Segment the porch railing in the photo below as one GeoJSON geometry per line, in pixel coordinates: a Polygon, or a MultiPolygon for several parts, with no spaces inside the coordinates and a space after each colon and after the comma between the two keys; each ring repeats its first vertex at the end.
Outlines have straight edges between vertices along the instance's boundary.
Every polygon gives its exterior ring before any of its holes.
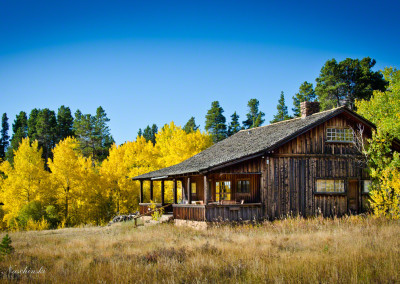
{"type": "Polygon", "coordinates": [[[174,219],[179,219],[197,221],[219,222],[220,221],[236,221],[257,220],[261,220],[263,217],[262,203],[249,203],[247,204],[237,204],[227,205],[213,204],[203,205],[181,204],[173,204],[173,213],[174,219]]]}

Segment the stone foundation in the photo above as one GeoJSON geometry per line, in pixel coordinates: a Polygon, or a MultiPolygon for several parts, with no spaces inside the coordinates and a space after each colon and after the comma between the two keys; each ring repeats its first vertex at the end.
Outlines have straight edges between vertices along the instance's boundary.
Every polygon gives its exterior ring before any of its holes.
{"type": "Polygon", "coordinates": [[[197,230],[206,230],[208,227],[208,223],[204,221],[195,221],[187,220],[175,219],[174,222],[176,226],[185,226],[193,228],[197,230]]]}

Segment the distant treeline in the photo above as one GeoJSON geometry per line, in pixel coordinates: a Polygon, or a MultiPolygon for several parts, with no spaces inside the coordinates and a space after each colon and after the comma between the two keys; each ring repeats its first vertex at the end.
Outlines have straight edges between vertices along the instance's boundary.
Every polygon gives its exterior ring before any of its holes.
{"type": "Polygon", "coordinates": [[[63,105],[56,112],[47,108],[43,109],[32,109],[28,117],[26,112],[22,111],[17,115],[12,126],[12,135],[10,140],[8,134],[9,127],[7,114],[5,112],[2,117],[2,125],[0,141],[0,158],[6,159],[13,164],[13,152],[17,150],[23,138],[29,137],[32,141],[37,139],[39,147],[43,149],[43,157],[46,161],[52,157],[52,150],[58,142],[68,137],[76,137],[79,142],[79,146],[82,153],[87,157],[91,156],[93,159],[101,161],[107,157],[109,148],[114,142],[107,124],[109,120],[104,110],[101,106],[97,108],[95,115],[87,114],[83,114],[79,109],[75,113],[75,117],[72,116],[70,108],[63,105]]]}

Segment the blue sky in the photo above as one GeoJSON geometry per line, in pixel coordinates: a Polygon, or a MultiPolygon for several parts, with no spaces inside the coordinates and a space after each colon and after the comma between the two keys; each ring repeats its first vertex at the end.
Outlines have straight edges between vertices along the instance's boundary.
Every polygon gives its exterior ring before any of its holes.
{"type": "Polygon", "coordinates": [[[21,109],[29,113],[32,108],[49,108],[55,110],[62,105],[69,106],[74,113],[78,109],[85,113],[94,113],[99,104],[105,109],[110,119],[111,132],[117,143],[135,139],[138,129],[154,122],[159,126],[172,121],[182,126],[192,115],[203,130],[205,114],[214,100],[220,101],[228,121],[235,110],[244,121],[249,98],[257,98],[268,122],[275,113],[280,92],[284,91],[287,105],[291,107],[292,97],[302,82],[306,80],[313,83],[325,61],[329,59],[362,58],[368,56],[377,60],[376,70],[389,66],[400,67],[400,23],[398,14],[400,2],[396,1],[175,1],[28,1],[6,0],[0,2],[0,113],[6,112],[11,124],[21,109]]]}

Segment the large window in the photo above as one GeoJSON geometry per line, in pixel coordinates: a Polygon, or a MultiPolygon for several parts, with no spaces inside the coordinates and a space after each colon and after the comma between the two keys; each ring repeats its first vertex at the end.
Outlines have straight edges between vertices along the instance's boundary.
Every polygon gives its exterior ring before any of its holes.
{"type": "Polygon", "coordinates": [[[231,200],[231,182],[229,181],[217,181],[216,184],[216,201],[227,200],[231,200]]]}
{"type": "Polygon", "coordinates": [[[250,193],[250,181],[248,180],[241,180],[237,181],[237,193],[250,193]]]}
{"type": "Polygon", "coordinates": [[[346,142],[350,143],[354,141],[354,139],[353,130],[348,128],[338,129],[340,128],[328,128],[327,131],[327,141],[330,142],[346,142]]]}
{"type": "Polygon", "coordinates": [[[345,191],[344,184],[345,184],[344,180],[323,179],[318,179],[316,182],[316,192],[319,193],[344,193],[345,191]]]}

